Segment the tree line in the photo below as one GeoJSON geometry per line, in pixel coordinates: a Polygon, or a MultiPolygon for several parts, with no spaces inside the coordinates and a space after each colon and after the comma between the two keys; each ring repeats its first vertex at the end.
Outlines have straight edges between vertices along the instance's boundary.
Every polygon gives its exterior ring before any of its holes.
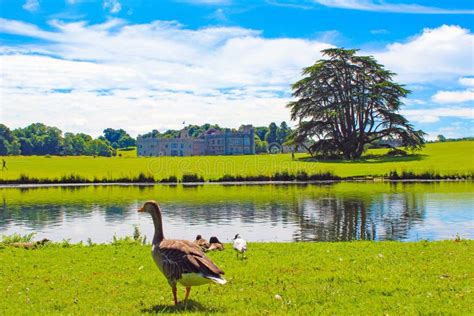
{"type": "MultiPolygon", "coordinates": [[[[279,126],[275,122],[270,123],[268,127],[264,126],[255,127],[255,147],[256,153],[268,153],[268,144],[277,143],[281,145],[287,141],[292,132],[292,130],[284,120],[279,126]]],[[[220,131],[225,129],[216,124],[211,124],[207,123],[200,126],[198,125],[188,125],[184,128],[190,137],[198,137],[212,130],[220,131]]],[[[179,137],[181,130],[168,130],[162,133],[155,129],[155,130],[139,136],[141,137],[150,138],[174,138],[179,137]]]]}
{"type": "Polygon", "coordinates": [[[116,149],[135,146],[135,139],[122,129],[116,129],[108,128],[103,131],[103,135],[95,139],[91,136],[84,133],[63,133],[59,128],[50,126],[40,123],[35,123],[25,127],[12,130],[3,124],[0,124],[0,155],[66,155],[77,156],[81,155],[110,157],[116,155],[116,149]]]}
{"type": "MultiPolygon", "coordinates": [[[[103,156],[108,157],[115,156],[118,148],[126,148],[136,146],[136,140],[129,135],[125,130],[108,128],[103,131],[103,135],[96,138],[84,133],[72,133],[68,132],[64,133],[57,127],[48,126],[42,123],[35,123],[23,128],[11,129],[4,124],[0,124],[0,156],[9,155],[53,155],[76,156],[82,155],[91,156],[103,156]]],[[[268,127],[262,126],[255,128],[255,144],[257,153],[264,153],[268,152],[268,144],[275,143],[283,144],[288,138],[292,132],[286,122],[282,122],[279,126],[273,122],[268,127]]],[[[190,137],[198,137],[204,133],[213,130],[225,130],[217,124],[211,124],[207,123],[202,125],[188,125],[186,129],[190,137]]],[[[181,130],[168,130],[164,132],[155,130],[140,136],[142,137],[165,138],[174,138],[180,135],[181,130]]]]}

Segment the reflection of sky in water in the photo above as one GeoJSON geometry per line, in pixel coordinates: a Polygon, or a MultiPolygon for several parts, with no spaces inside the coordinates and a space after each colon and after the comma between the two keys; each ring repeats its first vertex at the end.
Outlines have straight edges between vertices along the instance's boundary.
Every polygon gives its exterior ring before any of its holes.
{"type": "Polygon", "coordinates": [[[417,225],[410,233],[408,237],[411,240],[415,240],[426,239],[430,240],[449,239],[454,239],[458,235],[463,238],[474,239],[474,199],[472,194],[468,197],[462,194],[452,194],[451,199],[446,199],[446,196],[434,194],[426,194],[425,198],[428,202],[426,207],[430,210],[423,221],[417,225]]]}
{"type": "MultiPolygon", "coordinates": [[[[356,190],[342,194],[334,192],[333,187],[296,188],[292,186],[280,186],[275,193],[256,199],[244,194],[238,198],[226,199],[219,195],[192,203],[188,200],[168,199],[162,203],[165,234],[167,238],[193,239],[199,233],[207,237],[215,235],[225,242],[230,241],[237,232],[250,241],[277,241],[310,240],[326,241],[364,239],[410,241],[424,239],[434,240],[454,238],[457,234],[463,238],[474,238],[474,197],[472,192],[438,193],[411,190],[409,185],[400,190],[361,195],[356,190]]],[[[74,242],[91,238],[95,242],[111,241],[114,234],[120,237],[132,234],[135,224],[150,241],[154,230],[150,215],[135,212],[144,199],[136,199],[131,191],[118,201],[102,197],[95,203],[74,200],[74,196],[60,204],[38,203],[25,203],[20,200],[6,199],[0,211],[0,234],[37,232],[37,238],[47,238],[55,240],[70,239],[74,242]]],[[[255,186],[249,190],[269,189],[263,186],[255,186]]],[[[191,190],[185,194],[199,194],[191,190]]],[[[57,195],[68,191],[54,191],[57,195]]]]}

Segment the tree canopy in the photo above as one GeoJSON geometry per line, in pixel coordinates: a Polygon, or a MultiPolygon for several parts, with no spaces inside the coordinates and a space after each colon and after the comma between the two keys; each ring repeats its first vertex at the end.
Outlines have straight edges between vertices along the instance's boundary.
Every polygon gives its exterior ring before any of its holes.
{"type": "Polygon", "coordinates": [[[371,56],[356,56],[357,50],[336,48],[323,50],[323,55],[329,58],[319,60],[313,65],[302,70],[303,78],[292,86],[294,96],[298,100],[288,103],[292,120],[298,121],[298,126],[292,135],[293,141],[297,144],[306,145],[310,143],[309,149],[311,154],[317,153],[324,155],[340,155],[347,159],[360,158],[367,145],[377,140],[391,137],[398,140],[403,147],[417,149],[423,146],[425,132],[416,129],[399,113],[403,98],[410,93],[402,86],[392,81],[394,74],[386,69],[371,56]]]}
{"type": "Polygon", "coordinates": [[[125,130],[121,129],[116,129],[108,128],[103,131],[104,137],[110,144],[113,148],[117,149],[118,148],[125,148],[129,147],[137,145],[136,144],[135,139],[130,136],[125,130]]]}
{"type": "MultiPolygon", "coordinates": [[[[75,134],[73,133],[65,133],[64,136],[61,130],[56,127],[52,127],[41,123],[33,123],[28,126],[11,130],[6,125],[0,124],[0,155],[82,155],[90,155],[105,156],[109,157],[115,155],[115,150],[107,139],[102,136],[94,140],[90,135],[82,133],[75,134]]],[[[126,136],[119,138],[119,143],[130,136],[122,130],[126,136]]],[[[134,144],[135,140],[132,138],[134,144]]]]}

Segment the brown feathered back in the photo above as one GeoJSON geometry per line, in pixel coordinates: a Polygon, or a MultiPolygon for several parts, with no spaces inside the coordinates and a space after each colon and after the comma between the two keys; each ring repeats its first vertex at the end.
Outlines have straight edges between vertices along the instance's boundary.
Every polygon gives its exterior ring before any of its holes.
{"type": "Polygon", "coordinates": [[[203,252],[199,246],[189,241],[183,240],[168,240],[164,239],[159,246],[159,250],[164,259],[163,264],[163,271],[169,280],[176,280],[180,279],[183,273],[201,273],[206,276],[210,276],[219,278],[219,276],[225,273],[211,261],[203,252]]]}

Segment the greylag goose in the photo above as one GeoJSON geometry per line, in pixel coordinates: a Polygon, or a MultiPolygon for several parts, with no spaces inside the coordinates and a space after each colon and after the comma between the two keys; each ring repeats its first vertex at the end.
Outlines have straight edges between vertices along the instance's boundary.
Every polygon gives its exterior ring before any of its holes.
{"type": "Polygon", "coordinates": [[[213,236],[212,236],[209,241],[209,245],[210,243],[208,250],[211,251],[216,250],[220,250],[218,251],[224,250],[224,248],[223,244],[219,241],[217,237],[213,236]]]}
{"type": "Polygon", "coordinates": [[[197,245],[205,252],[208,250],[210,245],[209,244],[201,235],[197,235],[195,240],[192,242],[197,245]]]}
{"type": "Polygon", "coordinates": [[[161,210],[158,204],[154,201],[147,201],[137,212],[148,212],[152,217],[155,228],[154,236],[152,242],[152,256],[157,266],[167,279],[170,286],[171,286],[175,305],[178,305],[177,292],[177,282],[186,287],[185,300],[187,300],[192,286],[196,286],[214,282],[220,284],[225,284],[226,280],[221,276],[225,273],[213,263],[203,252],[200,247],[189,241],[183,240],[164,239],[161,210]]]}
{"type": "Polygon", "coordinates": [[[245,256],[244,254],[247,250],[247,242],[243,239],[241,238],[239,234],[236,234],[234,238],[233,247],[233,249],[237,251],[237,258],[240,252],[241,255],[242,253],[242,258],[246,257],[245,256]]]}

